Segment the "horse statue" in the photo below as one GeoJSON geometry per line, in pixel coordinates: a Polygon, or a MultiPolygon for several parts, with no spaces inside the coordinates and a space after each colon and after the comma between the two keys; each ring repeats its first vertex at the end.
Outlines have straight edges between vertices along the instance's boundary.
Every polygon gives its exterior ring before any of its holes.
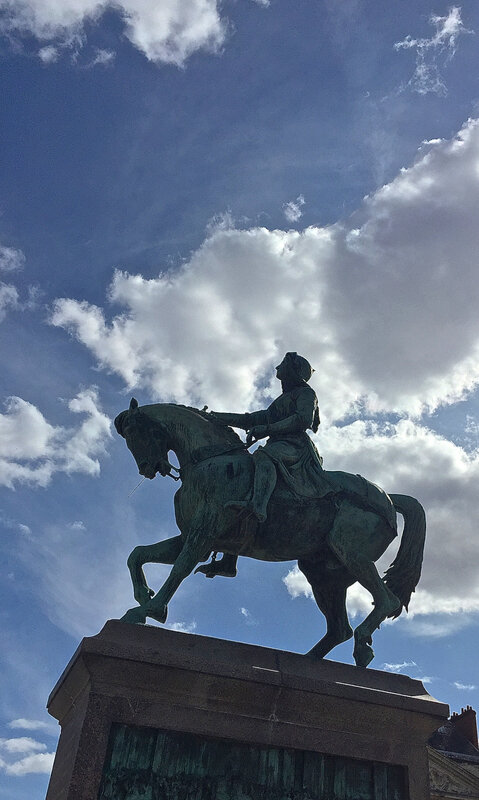
{"type": "Polygon", "coordinates": [[[196,567],[218,551],[273,562],[296,560],[311,586],[314,597],[327,622],[327,633],[306,655],[321,659],[336,646],[353,636],[345,605],[347,588],[357,581],[372,594],[373,610],[354,631],[354,658],[357,666],[366,667],[374,657],[372,634],[386,618],[398,616],[408,603],[420,577],[425,536],[425,513],[419,502],[411,496],[387,493],[362,477],[343,472],[323,472],[332,489],[318,497],[297,497],[279,475],[270,501],[266,520],[261,522],[249,514],[239,514],[231,500],[246,504],[251,497],[254,477],[253,457],[235,431],[204,410],[168,403],[139,406],[133,397],[129,409],[116,416],[115,426],[135,458],[140,475],[152,480],[157,474],[180,478],[181,485],[174,497],[176,519],[180,534],[155,544],[135,547],[128,559],[135,600],[139,605],[129,609],[122,618],[125,622],[143,624],[148,617],[162,623],[166,622],[168,604],[181,583],[196,567]],[[397,556],[382,579],[373,563],[381,556],[397,534],[396,511],[403,515],[405,524],[397,556]],[[148,585],[142,568],[145,563],[173,564],[168,578],[156,594],[148,585]],[[177,455],[179,470],[168,462],[169,450],[177,455]],[[171,470],[177,469],[179,476],[173,476],[171,470]]]}

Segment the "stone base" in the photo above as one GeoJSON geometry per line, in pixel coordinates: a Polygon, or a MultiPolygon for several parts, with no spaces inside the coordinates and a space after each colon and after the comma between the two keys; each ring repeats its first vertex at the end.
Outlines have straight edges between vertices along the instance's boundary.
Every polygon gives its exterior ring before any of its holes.
{"type": "MultiPolygon", "coordinates": [[[[116,796],[104,787],[107,774],[111,786],[117,773],[125,776],[128,765],[116,763],[142,743],[145,751],[138,756],[143,779],[163,788],[127,795],[136,798],[169,798],[164,774],[155,771],[153,750],[148,764],[147,748],[173,748],[175,741],[193,752],[196,741],[206,742],[201,752],[216,766],[229,748],[231,763],[246,764],[254,747],[260,758],[290,765],[295,783],[304,787],[306,763],[321,765],[321,777],[313,780],[327,783],[329,773],[336,788],[331,792],[317,789],[316,798],[356,798],[339,788],[342,778],[334,776],[356,769],[362,780],[371,784],[371,795],[362,792],[358,797],[385,800],[427,800],[429,796],[426,741],[449,715],[448,706],[433,699],[419,681],[404,676],[327,661],[314,661],[298,654],[146,626],[136,626],[109,620],[98,635],[84,639],[49,697],[48,710],[61,724],[62,730],[46,800],[91,800],[116,796]],[[404,774],[403,789],[386,789],[399,780],[398,773],[404,774]]],[[[264,783],[251,797],[274,796],[264,783]]]]}

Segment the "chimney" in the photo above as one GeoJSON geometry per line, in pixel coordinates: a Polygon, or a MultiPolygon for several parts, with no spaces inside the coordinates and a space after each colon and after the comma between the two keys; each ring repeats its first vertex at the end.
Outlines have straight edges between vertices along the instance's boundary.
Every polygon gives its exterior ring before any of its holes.
{"type": "Polygon", "coordinates": [[[451,721],[454,725],[457,731],[460,733],[477,749],[479,748],[476,717],[476,711],[469,705],[464,709],[462,707],[460,715],[454,711],[451,717],[451,721]]]}

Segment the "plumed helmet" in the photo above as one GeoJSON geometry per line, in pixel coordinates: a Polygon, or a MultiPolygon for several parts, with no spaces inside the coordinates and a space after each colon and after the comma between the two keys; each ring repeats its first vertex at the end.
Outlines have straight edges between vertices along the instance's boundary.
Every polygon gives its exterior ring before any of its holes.
{"type": "Polygon", "coordinates": [[[295,352],[288,352],[286,355],[289,359],[296,373],[301,379],[305,381],[309,381],[314,370],[306,359],[295,352]]]}

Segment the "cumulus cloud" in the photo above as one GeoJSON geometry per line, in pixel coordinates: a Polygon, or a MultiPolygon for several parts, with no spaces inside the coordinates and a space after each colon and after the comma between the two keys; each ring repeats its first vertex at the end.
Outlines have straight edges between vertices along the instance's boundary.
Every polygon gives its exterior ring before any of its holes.
{"type": "MultiPolygon", "coordinates": [[[[457,630],[459,614],[464,627],[470,620],[470,615],[479,611],[479,585],[476,566],[479,558],[479,544],[475,531],[475,512],[479,471],[479,456],[477,451],[468,452],[421,424],[401,419],[397,424],[358,421],[342,426],[331,426],[316,438],[327,467],[359,472],[391,492],[409,494],[419,498],[427,511],[428,529],[422,579],[416,592],[412,597],[408,616],[401,616],[401,624],[408,624],[409,633],[420,636],[443,637],[457,630]]],[[[357,584],[348,591],[348,610],[353,617],[371,611],[371,596],[357,584]]],[[[312,597],[310,585],[296,566],[283,579],[290,595],[312,597]]],[[[384,571],[392,561],[398,544],[397,540],[379,562],[380,571],[384,571]]]]}
{"type": "Polygon", "coordinates": [[[152,279],[117,271],[109,290],[109,302],[121,309],[110,321],[101,307],[70,298],[57,299],[50,321],[65,328],[92,351],[100,366],[120,375],[128,387],[143,387],[155,398],[243,407],[262,401],[255,387],[263,381],[285,349],[303,351],[317,369],[316,384],[320,389],[323,416],[334,421],[364,405],[366,412],[391,411],[416,415],[462,398],[477,385],[479,377],[479,338],[476,267],[477,237],[476,209],[479,192],[479,122],[470,120],[453,140],[442,142],[368,198],[348,223],[301,231],[215,229],[187,264],[173,275],[170,270],[152,279]]]}
{"type": "MultiPolygon", "coordinates": [[[[226,38],[226,22],[221,16],[218,0],[164,0],[160,3],[155,3],[150,0],[0,0],[0,32],[15,37],[34,36],[41,45],[37,54],[45,64],[55,62],[63,52],[71,52],[74,61],[87,42],[86,26],[98,23],[107,10],[117,12],[123,19],[125,37],[152,62],[182,66],[191,54],[199,50],[218,52],[226,38]]],[[[107,50],[98,50],[95,64],[104,64],[110,62],[113,56],[107,50]]]]}
{"type": "MultiPolygon", "coordinates": [[[[417,496],[428,510],[428,536],[423,579],[410,605],[411,632],[447,636],[460,616],[462,625],[479,609],[479,584],[475,567],[479,557],[479,543],[474,526],[479,468],[476,429],[469,419],[462,444],[437,435],[425,415],[468,396],[479,384],[479,329],[476,257],[478,246],[476,210],[479,198],[479,122],[471,119],[451,141],[438,141],[426,152],[421,150],[415,163],[369,197],[348,222],[296,231],[215,228],[179,272],[164,272],[154,279],[116,271],[107,297],[115,313],[74,298],[57,299],[50,322],[64,328],[89,349],[100,367],[119,375],[130,389],[146,393],[140,402],[155,400],[182,402],[222,410],[247,410],[265,406],[276,391],[273,367],[288,349],[307,356],[316,370],[311,382],[319,396],[322,421],[317,443],[327,468],[361,473],[391,492],[417,496]]],[[[371,596],[357,585],[349,591],[350,614],[365,614],[371,610],[371,596]]],[[[310,592],[300,573],[292,572],[286,581],[291,595],[310,592]]],[[[386,568],[394,558],[394,545],[380,563],[386,568]]]]}
{"type": "Polygon", "coordinates": [[[21,776],[30,773],[50,773],[53,762],[54,753],[43,752],[47,750],[46,745],[29,737],[21,737],[8,739],[0,738],[0,767],[7,775],[16,776],[21,776]],[[23,757],[18,758],[19,754],[23,757]]]}
{"type": "Polygon", "coordinates": [[[8,764],[4,764],[4,770],[7,775],[19,777],[28,774],[35,773],[50,774],[54,761],[55,753],[39,753],[30,755],[8,764]]]}
{"type": "Polygon", "coordinates": [[[19,718],[12,720],[8,723],[8,727],[13,729],[32,730],[51,730],[52,724],[48,722],[41,720],[22,718],[19,718]]]}
{"type": "Polygon", "coordinates": [[[288,222],[293,223],[298,222],[302,215],[302,208],[305,204],[305,200],[304,195],[300,194],[295,201],[290,201],[283,205],[283,212],[285,217],[288,222]]]}
{"type": "Polygon", "coordinates": [[[416,58],[415,70],[407,84],[408,87],[420,94],[434,93],[438,95],[447,95],[447,88],[441,73],[443,66],[455,55],[458,39],[461,34],[473,33],[464,26],[461,16],[461,8],[453,5],[446,16],[430,14],[429,21],[435,30],[433,35],[428,38],[413,38],[410,34],[403,40],[394,44],[394,50],[415,50],[416,58]]]}
{"type": "Polygon", "coordinates": [[[18,397],[12,397],[7,401],[5,414],[0,414],[0,484],[13,489],[16,482],[27,483],[36,486],[46,486],[55,472],[62,471],[67,473],[78,472],[94,475],[99,473],[100,465],[97,457],[105,452],[106,441],[110,435],[110,422],[101,410],[96,389],[91,388],[81,392],[67,404],[70,412],[86,415],[85,420],[75,428],[67,428],[51,425],[36,406],[18,397]]]}

